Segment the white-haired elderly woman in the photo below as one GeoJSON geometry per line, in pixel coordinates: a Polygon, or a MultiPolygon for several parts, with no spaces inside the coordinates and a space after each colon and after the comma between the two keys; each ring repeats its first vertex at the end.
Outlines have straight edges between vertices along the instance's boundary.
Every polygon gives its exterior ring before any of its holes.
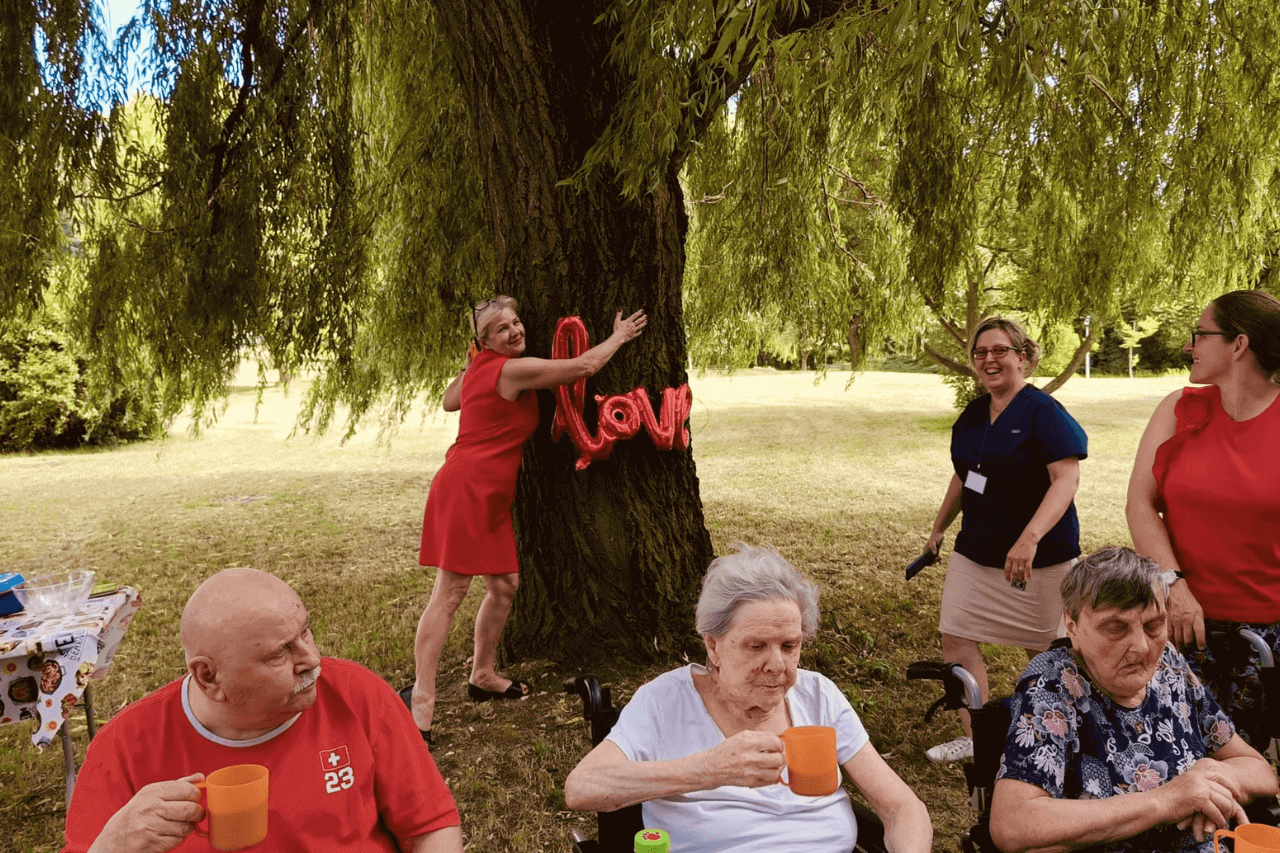
{"type": "Polygon", "coordinates": [[[1108,547],[1088,555],[1071,568],[1062,584],[1066,629],[1072,648],[1051,650],[1036,657],[1022,674],[1013,701],[1013,716],[994,792],[990,826],[992,838],[1002,850],[1064,850],[1089,845],[1094,851],[1211,851],[1213,831],[1244,815],[1240,804],[1277,793],[1277,779],[1269,764],[1235,732],[1234,726],[1168,639],[1167,601],[1170,573],[1162,573],[1157,563],[1126,548],[1108,547]]]}
{"type": "Polygon", "coordinates": [[[836,728],[837,758],[844,771],[886,825],[886,845],[893,851],[928,851],[933,833],[926,807],[878,754],[849,702],[829,678],[798,668],[801,646],[817,632],[817,589],[774,550],[738,545],[737,552],[714,560],[708,569],[697,608],[697,629],[706,644],[707,666],[693,664],[664,674],[638,689],[610,733],[571,773],[565,783],[566,802],[574,809],[608,811],[641,802],[645,825],[668,830],[673,851],[761,850],[848,853],[856,842],[856,824],[848,796],[842,789],[821,797],[799,796],[779,782],[785,762],[781,734],[791,726],[820,725],[836,728]]]}
{"type": "Polygon", "coordinates": [[[624,319],[618,311],[611,336],[573,359],[547,359],[525,356],[526,340],[514,297],[500,296],[475,304],[469,317],[477,349],[444,394],[443,409],[461,412],[458,437],[432,481],[425,508],[419,564],[438,568],[432,595],[418,625],[415,640],[416,684],[401,691],[425,740],[430,746],[438,663],[456,610],[464,599],[473,576],[483,576],[486,592],[476,616],[474,655],[466,692],[473,701],[524,698],[530,685],[504,677],[495,670],[495,650],[518,585],[518,567],[511,514],[515,485],[524,443],[537,427],[539,415],[534,390],[571,383],[596,373],[623,344],[641,334],[648,320],[641,310],[624,319]]]}

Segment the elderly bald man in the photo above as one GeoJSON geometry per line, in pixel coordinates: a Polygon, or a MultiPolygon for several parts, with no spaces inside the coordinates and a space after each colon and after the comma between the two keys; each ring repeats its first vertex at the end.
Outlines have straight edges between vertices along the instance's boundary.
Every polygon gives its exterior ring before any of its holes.
{"type": "Polygon", "coordinates": [[[195,784],[208,772],[233,764],[261,764],[270,768],[269,833],[254,851],[338,850],[462,853],[462,839],[456,805],[403,703],[387,683],[357,663],[319,656],[306,607],[290,587],[272,575],[251,569],[228,569],[206,580],[190,598],[182,616],[181,636],[186,658],[186,675],[125,708],[100,731],[88,751],[67,816],[65,851],[132,853],[210,849],[208,840],[192,833],[203,812],[195,784]]]}

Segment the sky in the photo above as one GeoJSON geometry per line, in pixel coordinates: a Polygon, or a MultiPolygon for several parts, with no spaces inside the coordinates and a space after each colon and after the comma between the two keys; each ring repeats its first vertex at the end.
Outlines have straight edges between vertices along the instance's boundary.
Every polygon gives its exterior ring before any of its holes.
{"type": "Polygon", "coordinates": [[[104,21],[107,32],[113,35],[119,28],[138,12],[141,4],[138,0],[98,0],[99,4],[104,7],[104,21]]]}
{"type": "MultiPolygon", "coordinates": [[[[110,42],[114,44],[116,32],[133,17],[139,14],[142,0],[94,0],[102,11],[104,32],[108,37],[110,42]]],[[[130,65],[133,70],[130,88],[134,91],[141,87],[136,61],[130,65]]],[[[148,34],[144,33],[141,42],[141,47],[144,51],[151,41],[148,34]]]]}

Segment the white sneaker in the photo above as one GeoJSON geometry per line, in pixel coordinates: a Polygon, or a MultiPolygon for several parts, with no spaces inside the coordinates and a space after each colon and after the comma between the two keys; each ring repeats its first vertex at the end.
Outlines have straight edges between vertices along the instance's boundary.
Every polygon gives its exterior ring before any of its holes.
{"type": "Polygon", "coordinates": [[[970,737],[961,737],[933,747],[926,751],[926,757],[936,763],[949,763],[973,759],[974,753],[973,742],[970,737]]]}

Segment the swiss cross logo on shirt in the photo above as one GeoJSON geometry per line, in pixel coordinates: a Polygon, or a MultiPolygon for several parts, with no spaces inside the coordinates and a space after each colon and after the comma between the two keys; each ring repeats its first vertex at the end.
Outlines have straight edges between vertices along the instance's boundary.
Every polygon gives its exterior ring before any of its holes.
{"type": "Polygon", "coordinates": [[[348,747],[344,745],[320,751],[321,762],[323,769],[325,792],[329,794],[336,794],[351,789],[355,784],[354,770],[351,765],[348,747]]]}
{"type": "Polygon", "coordinates": [[[335,748],[322,750],[320,752],[321,760],[324,771],[333,771],[349,765],[350,761],[349,754],[347,746],[343,745],[335,748]]]}

